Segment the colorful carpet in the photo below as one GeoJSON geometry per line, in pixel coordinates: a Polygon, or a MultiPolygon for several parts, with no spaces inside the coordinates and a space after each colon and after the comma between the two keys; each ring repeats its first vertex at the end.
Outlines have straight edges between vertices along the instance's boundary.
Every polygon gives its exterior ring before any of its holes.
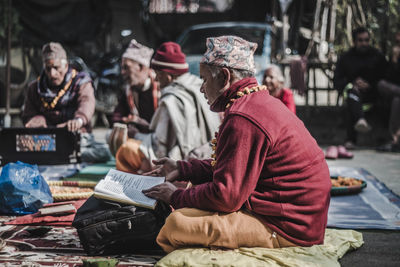
{"type": "MultiPolygon", "coordinates": [[[[62,267],[83,266],[83,261],[89,259],[95,259],[100,257],[88,257],[83,250],[80,244],[78,236],[75,228],[69,227],[49,227],[33,226],[5,225],[2,223],[16,217],[6,217],[4,216],[0,218],[0,266],[57,266],[62,267]]],[[[162,257],[157,255],[127,255],[125,256],[110,256],[119,261],[118,266],[152,266],[162,257]]]]}

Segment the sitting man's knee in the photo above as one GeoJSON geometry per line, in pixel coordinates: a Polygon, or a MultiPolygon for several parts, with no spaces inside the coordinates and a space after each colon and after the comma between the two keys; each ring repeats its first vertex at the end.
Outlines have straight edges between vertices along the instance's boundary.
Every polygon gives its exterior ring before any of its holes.
{"type": "Polygon", "coordinates": [[[167,218],[165,224],[166,225],[176,226],[179,223],[181,215],[179,212],[175,211],[171,213],[167,218]]]}
{"type": "Polygon", "coordinates": [[[168,216],[166,220],[165,225],[169,225],[173,228],[177,228],[183,221],[187,222],[187,218],[186,218],[188,214],[187,213],[187,212],[192,209],[184,208],[182,209],[178,209],[174,211],[168,216]]]}
{"type": "Polygon", "coordinates": [[[183,209],[178,209],[172,212],[167,218],[165,223],[164,228],[168,228],[168,231],[177,231],[181,233],[187,231],[191,231],[186,229],[190,229],[199,222],[199,219],[208,214],[208,212],[192,208],[181,208],[183,209]]]}
{"type": "Polygon", "coordinates": [[[392,93],[392,86],[393,84],[384,80],[380,80],[377,85],[378,90],[380,94],[385,95],[391,95],[392,93]]]}

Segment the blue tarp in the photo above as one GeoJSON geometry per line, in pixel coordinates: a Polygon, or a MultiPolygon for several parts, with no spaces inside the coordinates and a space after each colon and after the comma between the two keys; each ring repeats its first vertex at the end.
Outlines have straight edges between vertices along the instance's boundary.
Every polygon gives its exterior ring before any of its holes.
{"type": "Polygon", "coordinates": [[[328,216],[328,227],[333,227],[351,229],[377,229],[400,230],[400,198],[390,190],[382,183],[365,169],[358,168],[331,166],[330,171],[331,176],[343,176],[361,179],[367,182],[367,187],[363,189],[361,193],[349,195],[332,196],[328,216]]]}

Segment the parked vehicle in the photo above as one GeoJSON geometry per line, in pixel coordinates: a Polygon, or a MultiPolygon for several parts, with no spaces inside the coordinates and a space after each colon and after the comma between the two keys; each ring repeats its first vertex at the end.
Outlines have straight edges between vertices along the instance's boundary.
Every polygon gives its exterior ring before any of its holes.
{"type": "Polygon", "coordinates": [[[211,23],[194,25],[186,30],[178,37],[177,41],[181,46],[183,51],[186,55],[186,59],[189,65],[189,71],[194,74],[199,75],[199,62],[206,49],[205,41],[207,37],[216,37],[224,35],[235,35],[243,38],[246,40],[257,43],[258,46],[254,56],[256,71],[256,77],[260,83],[264,72],[264,71],[271,60],[271,26],[266,23],[240,22],[221,22],[217,23],[211,23]]]}

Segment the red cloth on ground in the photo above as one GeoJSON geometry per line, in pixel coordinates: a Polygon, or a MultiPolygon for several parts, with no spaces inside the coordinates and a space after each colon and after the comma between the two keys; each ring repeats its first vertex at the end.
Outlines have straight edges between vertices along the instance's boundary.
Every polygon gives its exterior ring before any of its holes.
{"type": "MultiPolygon", "coordinates": [[[[220,127],[219,134],[217,138],[216,157],[217,162],[212,171],[210,161],[191,160],[178,162],[179,167],[182,178],[198,185],[187,190],[179,189],[174,192],[171,199],[171,204],[175,208],[191,207],[206,210],[225,212],[233,212],[245,207],[262,220],[266,225],[291,242],[303,246],[309,246],[323,243],[330,197],[331,182],[328,167],[324,158],[324,154],[306,128],[302,122],[277,99],[273,97],[266,90],[253,93],[237,99],[225,113],[225,118],[220,127]]],[[[255,79],[249,78],[233,84],[229,90],[243,90],[244,85],[256,83],[255,79]]],[[[227,102],[226,99],[217,99],[217,101],[227,102]]],[[[226,92],[222,97],[233,94],[226,92]]]]}
{"type": "MultiPolygon", "coordinates": [[[[75,213],[62,216],[36,216],[39,214],[37,213],[33,214],[31,214],[19,217],[11,221],[7,222],[5,222],[5,224],[16,225],[38,225],[42,226],[46,225],[53,226],[71,226],[75,216],[75,213]]],[[[74,205],[76,209],[80,208],[86,200],[86,199],[81,200],[64,202],[59,202],[56,204],[68,204],[70,203],[74,205]]]]}

